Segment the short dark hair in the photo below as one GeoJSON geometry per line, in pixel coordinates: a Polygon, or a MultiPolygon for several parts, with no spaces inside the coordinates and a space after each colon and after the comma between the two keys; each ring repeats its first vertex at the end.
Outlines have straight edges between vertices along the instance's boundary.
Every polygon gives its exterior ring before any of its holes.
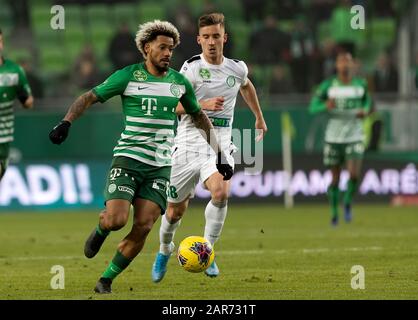
{"type": "Polygon", "coordinates": [[[220,24],[223,27],[225,27],[225,18],[223,14],[221,13],[208,13],[210,14],[205,14],[199,17],[198,23],[198,27],[199,29],[203,27],[208,26],[220,24]]]}
{"type": "Polygon", "coordinates": [[[0,27],[0,36],[2,33],[2,31],[0,27]]]}

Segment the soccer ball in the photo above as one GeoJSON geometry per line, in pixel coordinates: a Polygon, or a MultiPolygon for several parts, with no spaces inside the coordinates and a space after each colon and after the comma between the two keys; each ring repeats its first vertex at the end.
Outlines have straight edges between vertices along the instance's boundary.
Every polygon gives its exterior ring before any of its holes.
{"type": "Polygon", "coordinates": [[[179,246],[177,254],[177,258],[180,265],[187,271],[195,273],[201,272],[207,269],[212,263],[214,259],[215,255],[214,250],[212,246],[209,241],[202,237],[198,236],[189,236],[182,241],[179,246]]]}

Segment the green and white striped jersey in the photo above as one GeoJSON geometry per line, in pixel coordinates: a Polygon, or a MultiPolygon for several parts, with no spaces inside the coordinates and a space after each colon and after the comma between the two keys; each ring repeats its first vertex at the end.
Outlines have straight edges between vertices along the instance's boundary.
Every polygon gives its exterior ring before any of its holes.
{"type": "Polygon", "coordinates": [[[117,71],[101,84],[95,87],[93,91],[101,103],[116,95],[121,96],[125,128],[114,150],[114,156],[123,156],[135,159],[144,163],[155,166],[171,166],[171,153],[173,145],[175,121],[176,117],[175,110],[179,100],[188,114],[199,112],[200,108],[190,82],[180,73],[170,68],[165,77],[155,77],[146,70],[144,63],[140,63],[128,66],[117,71]]]}
{"type": "Polygon", "coordinates": [[[353,78],[350,84],[345,84],[340,81],[335,76],[322,82],[316,91],[311,101],[309,108],[311,113],[315,113],[322,112],[327,110],[326,103],[327,99],[335,99],[336,107],[329,112],[329,118],[325,134],[325,142],[332,143],[349,143],[364,141],[363,120],[356,117],[357,113],[362,110],[366,112],[370,111],[371,105],[371,100],[368,92],[367,83],[364,79],[357,78],[353,78]]]}
{"type": "Polygon", "coordinates": [[[24,71],[19,65],[7,59],[3,59],[3,64],[0,65],[0,143],[7,143],[13,141],[14,125],[14,112],[13,107],[14,101],[17,97],[17,93],[21,87],[31,96],[31,90],[24,71]]]}

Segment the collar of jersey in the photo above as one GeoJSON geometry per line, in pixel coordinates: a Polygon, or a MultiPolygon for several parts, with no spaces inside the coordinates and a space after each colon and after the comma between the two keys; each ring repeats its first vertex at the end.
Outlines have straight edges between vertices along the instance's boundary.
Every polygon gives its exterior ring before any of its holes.
{"type": "Polygon", "coordinates": [[[223,55],[223,60],[221,64],[217,65],[215,64],[211,64],[207,61],[206,60],[204,57],[203,53],[200,54],[202,61],[203,61],[205,65],[210,66],[212,68],[216,69],[220,69],[225,65],[226,59],[223,55]]]}

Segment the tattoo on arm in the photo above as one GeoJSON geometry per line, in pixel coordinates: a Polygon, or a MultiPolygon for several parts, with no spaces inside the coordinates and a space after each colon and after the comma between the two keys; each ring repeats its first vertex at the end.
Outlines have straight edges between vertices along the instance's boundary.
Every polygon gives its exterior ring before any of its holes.
{"type": "Polygon", "coordinates": [[[72,122],[80,117],[84,111],[88,108],[93,104],[99,100],[91,90],[87,92],[78,97],[70,107],[64,119],[65,120],[72,122]]]}
{"type": "Polygon", "coordinates": [[[212,124],[206,114],[201,110],[195,114],[191,114],[192,120],[195,125],[197,129],[199,129],[201,133],[204,138],[211,146],[215,152],[216,153],[221,150],[220,149],[218,143],[213,133],[213,128],[212,124]]]}

